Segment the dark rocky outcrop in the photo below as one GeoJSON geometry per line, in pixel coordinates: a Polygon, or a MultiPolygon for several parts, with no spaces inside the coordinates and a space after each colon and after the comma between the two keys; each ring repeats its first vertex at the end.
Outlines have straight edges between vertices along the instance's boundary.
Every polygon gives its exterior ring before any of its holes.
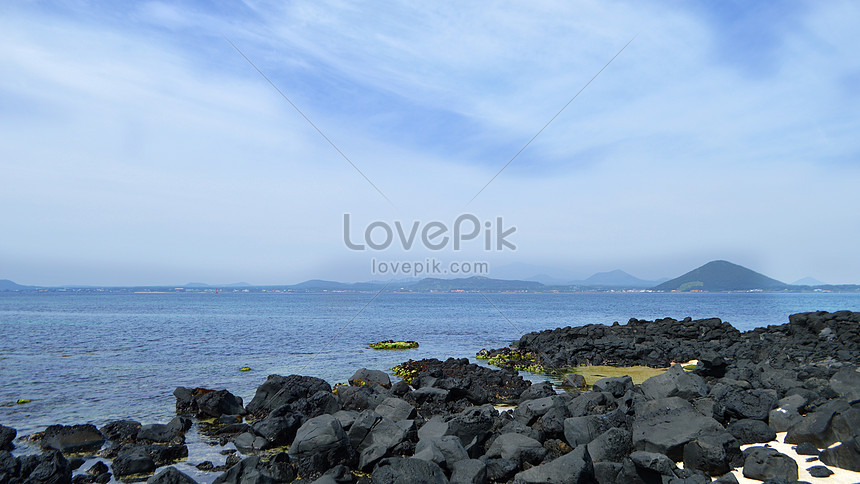
{"type": "MultiPolygon", "coordinates": [[[[514,371],[505,369],[495,370],[470,363],[467,358],[459,359],[450,358],[444,361],[436,359],[412,360],[399,365],[401,374],[410,376],[412,386],[418,390],[425,388],[431,388],[448,392],[444,398],[443,402],[467,400],[472,404],[481,405],[487,403],[499,404],[516,403],[522,393],[531,385],[514,371]]],[[[445,405],[431,405],[427,410],[431,412],[443,409],[445,405]]]]}
{"type": "Polygon", "coordinates": [[[651,321],[632,319],[626,324],[609,326],[597,324],[527,333],[511,346],[518,352],[534,355],[537,363],[547,369],[586,365],[595,365],[668,367],[672,363],[700,359],[705,361],[700,369],[703,376],[721,377],[726,368],[745,360],[754,364],[767,361],[771,368],[794,370],[800,366],[830,361],[839,361],[860,364],[860,324],[860,312],[841,311],[833,313],[823,312],[792,314],[787,324],[759,328],[743,333],[719,319],[679,320],[668,318],[651,321]]]}
{"type": "Polygon", "coordinates": [[[361,368],[354,373],[348,380],[349,384],[355,386],[363,386],[367,384],[377,384],[385,388],[390,389],[391,385],[390,377],[384,372],[380,370],[370,370],[365,368],[361,368]]]}
{"type": "Polygon", "coordinates": [[[742,445],[758,443],[766,443],[776,439],[776,432],[763,421],[751,419],[745,419],[734,422],[727,427],[727,430],[737,439],[738,443],[742,445]]]}
{"type": "Polygon", "coordinates": [[[769,442],[777,431],[787,431],[799,454],[820,455],[821,464],[810,468],[824,477],[830,471],[826,466],[856,470],[860,465],[860,405],[856,394],[857,312],[793,314],[789,324],[741,333],[718,320],[684,320],[632,321],[626,325],[563,329],[524,336],[518,344],[541,346],[515,352],[532,363],[563,362],[650,364],[699,359],[696,369],[676,365],[636,386],[630,377],[604,378],[588,389],[578,378],[567,378],[572,387],[560,394],[548,381],[532,385],[512,370],[485,368],[461,359],[408,361],[394,371],[408,380],[392,383],[384,372],[362,368],[346,383],[333,387],[316,377],[269,375],[247,407],[228,391],[176,388],[177,412],[199,418],[199,432],[186,433],[194,421],[181,415],[166,424],[142,425],[134,420],[114,421],[101,428],[53,426],[27,440],[70,453],[98,451],[99,462],[88,466],[88,454],[66,458],[59,451],[17,457],[10,452],[16,431],[0,426],[0,482],[71,482],[71,470],[83,465],[73,484],[105,483],[112,479],[184,484],[194,481],[177,468],[162,468],[188,456],[185,437],[203,435],[211,445],[234,443],[237,449],[223,449],[226,463],[194,462],[199,470],[220,473],[214,483],[316,482],[320,484],[415,483],[651,482],[676,483],[737,482],[729,471],[744,465],[744,476],[785,483],[797,479],[797,464],[769,447],[752,447],[742,454],[740,444],[769,442]],[[517,409],[500,411],[494,405],[517,402],[517,409]],[[289,454],[270,450],[289,445],[289,454]]]}
{"type": "Polygon", "coordinates": [[[288,454],[297,461],[299,475],[306,477],[317,477],[327,470],[337,465],[355,466],[356,452],[347,435],[336,418],[330,415],[321,415],[305,422],[298,430],[288,454]]]}
{"type": "Polygon", "coordinates": [[[820,459],[824,464],[857,472],[860,472],[860,435],[835,446],[824,450],[820,453],[820,459]]]}
{"type": "Polygon", "coordinates": [[[703,415],[694,409],[690,403],[678,397],[672,397],[667,399],[655,400],[637,406],[635,419],[632,426],[633,444],[636,450],[659,453],[669,456],[674,461],[682,461],[684,445],[702,435],[708,433],[725,432],[721,424],[712,418],[703,415]]]}
{"type": "Polygon", "coordinates": [[[798,467],[795,461],[788,456],[780,453],[774,449],[766,447],[751,447],[744,451],[745,461],[744,459],[743,475],[748,478],[766,481],[773,479],[783,479],[788,482],[797,481],[798,477],[798,467]]]}
{"type": "Polygon", "coordinates": [[[4,426],[5,425],[0,424],[0,451],[9,451],[13,450],[14,446],[13,442],[17,434],[17,430],[13,428],[4,426]]]}
{"type": "Polygon", "coordinates": [[[579,446],[571,452],[546,463],[531,468],[517,474],[512,481],[516,484],[547,483],[572,484],[584,484],[594,482],[594,465],[586,447],[587,446],[579,446]]]}
{"type": "Polygon", "coordinates": [[[174,392],[176,399],[176,412],[181,415],[192,415],[198,418],[216,418],[225,415],[240,415],[245,414],[242,399],[225,390],[213,390],[201,388],[190,389],[183,387],[177,387],[174,392]]]}
{"type": "Polygon", "coordinates": [[[195,480],[186,474],[180,471],[174,467],[170,466],[163,469],[147,480],[145,484],[196,484],[195,480]]]}
{"type": "Polygon", "coordinates": [[[318,392],[326,392],[330,394],[332,390],[330,384],[321,379],[313,377],[296,375],[283,376],[277,375],[269,375],[265,383],[257,388],[254,398],[247,406],[246,411],[258,417],[263,417],[273,410],[282,406],[295,403],[302,399],[308,399],[318,392]]]}
{"type": "Polygon", "coordinates": [[[432,462],[419,459],[409,458],[390,458],[382,461],[374,470],[372,474],[371,479],[374,484],[399,484],[403,483],[426,484],[444,484],[449,481],[440,467],[432,462]]]}
{"type": "Polygon", "coordinates": [[[278,453],[266,462],[259,456],[252,456],[242,460],[235,464],[214,480],[212,484],[245,484],[249,483],[266,484],[273,484],[281,482],[292,482],[295,478],[295,470],[289,456],[285,453],[278,453]]]}
{"type": "Polygon", "coordinates": [[[96,451],[101,448],[105,441],[104,435],[92,424],[70,426],[54,425],[48,427],[43,433],[40,443],[41,448],[48,450],[51,449],[66,453],[79,453],[96,451]]]}

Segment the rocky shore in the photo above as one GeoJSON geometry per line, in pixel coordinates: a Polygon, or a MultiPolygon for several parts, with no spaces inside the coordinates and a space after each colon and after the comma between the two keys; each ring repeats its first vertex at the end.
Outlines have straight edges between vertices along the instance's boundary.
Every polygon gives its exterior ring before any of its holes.
{"type": "Polygon", "coordinates": [[[486,351],[502,368],[492,369],[461,359],[407,361],[394,369],[398,382],[381,370],[360,369],[346,383],[333,386],[316,377],[270,375],[247,404],[226,389],[176,388],[176,417],[167,424],[142,424],[133,420],[113,421],[99,428],[92,425],[52,426],[37,434],[19,437],[14,429],[0,425],[0,483],[102,483],[119,480],[169,484],[195,482],[188,470],[205,471],[215,483],[315,482],[320,483],[650,483],[738,482],[731,470],[741,468],[745,478],[774,483],[798,481],[798,461],[763,443],[774,441],[778,432],[799,454],[809,456],[810,476],[823,476],[834,470],[860,471],[860,312],[792,314],[789,323],[742,333],[717,319],[632,321],[625,325],[594,325],[526,334],[510,348],[486,351]],[[669,367],[668,371],[635,385],[630,377],[605,378],[588,387],[575,374],[566,380],[569,386],[560,393],[550,382],[531,384],[516,372],[516,359],[553,371],[586,364],[669,367]],[[186,436],[198,431],[224,460],[189,462],[186,436]],[[22,439],[41,448],[41,454],[15,455],[22,439]],[[694,370],[672,363],[699,360],[694,370]]]}

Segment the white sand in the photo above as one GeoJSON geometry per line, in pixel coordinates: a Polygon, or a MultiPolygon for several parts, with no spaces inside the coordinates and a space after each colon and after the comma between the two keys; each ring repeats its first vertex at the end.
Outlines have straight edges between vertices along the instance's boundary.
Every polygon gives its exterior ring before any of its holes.
{"type": "MultiPolygon", "coordinates": [[[[815,478],[811,477],[806,469],[818,465],[825,465],[819,461],[806,462],[806,459],[813,456],[808,456],[798,455],[792,448],[792,444],[782,443],[787,433],[783,432],[777,434],[777,439],[768,443],[769,446],[786,455],[794,459],[798,465],[798,476],[800,481],[806,481],[815,484],[819,483],[840,484],[855,484],[860,483],[860,472],[855,472],[838,468],[833,466],[827,466],[834,474],[826,478],[815,478]]],[[[742,467],[733,471],[739,482],[743,484],[761,484],[761,481],[745,478],[742,473],[742,467]]],[[[762,446],[766,444],[753,444],[741,446],[741,450],[751,447],[762,446]]]]}

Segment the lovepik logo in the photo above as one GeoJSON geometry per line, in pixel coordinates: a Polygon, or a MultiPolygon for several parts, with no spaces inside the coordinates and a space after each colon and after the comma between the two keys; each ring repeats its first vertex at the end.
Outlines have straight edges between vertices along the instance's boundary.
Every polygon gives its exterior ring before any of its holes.
{"type": "Polygon", "coordinates": [[[421,221],[415,221],[407,228],[399,221],[395,221],[391,224],[384,221],[373,221],[366,226],[363,232],[363,243],[354,243],[351,234],[351,214],[345,213],[343,217],[343,239],[347,248],[357,251],[372,250],[386,250],[397,241],[402,249],[408,251],[417,243],[429,250],[436,251],[442,250],[451,245],[454,251],[460,251],[465,242],[475,240],[483,233],[482,242],[485,251],[516,250],[516,245],[506,239],[517,231],[515,225],[505,229],[502,217],[496,217],[495,222],[487,221],[481,222],[479,218],[472,214],[462,214],[455,219],[451,227],[440,221],[431,221],[422,225],[421,221]]]}

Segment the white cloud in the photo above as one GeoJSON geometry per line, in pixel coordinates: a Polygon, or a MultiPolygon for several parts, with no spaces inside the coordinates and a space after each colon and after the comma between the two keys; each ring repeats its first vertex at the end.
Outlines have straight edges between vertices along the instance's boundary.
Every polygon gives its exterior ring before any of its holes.
{"type": "Polygon", "coordinates": [[[770,74],[754,76],[714,54],[720,30],[699,13],[654,4],[556,3],[480,5],[436,4],[357,5],[333,2],[249,3],[233,15],[187,4],[145,3],[123,16],[52,16],[24,7],[9,10],[0,27],[0,125],[7,139],[0,147],[0,204],[11,208],[0,215],[0,256],[19,261],[0,276],[36,283],[171,283],[206,277],[211,281],[290,282],[316,277],[366,280],[365,255],[351,253],[342,246],[340,220],[346,210],[363,219],[452,220],[492,175],[638,31],[639,37],[469,208],[485,218],[501,215],[519,228],[517,254],[488,255],[500,264],[514,260],[562,266],[579,273],[622,267],[645,277],[672,276],[713,258],[728,258],[789,282],[807,274],[833,282],[853,281],[860,268],[852,243],[860,231],[849,188],[859,182],[856,89],[844,81],[860,71],[860,62],[851,52],[857,8],[850,4],[812,4],[795,31],[783,32],[770,74]],[[234,40],[399,208],[393,210],[221,37],[234,40]],[[818,228],[838,226],[840,237],[817,238],[818,228]]]}

